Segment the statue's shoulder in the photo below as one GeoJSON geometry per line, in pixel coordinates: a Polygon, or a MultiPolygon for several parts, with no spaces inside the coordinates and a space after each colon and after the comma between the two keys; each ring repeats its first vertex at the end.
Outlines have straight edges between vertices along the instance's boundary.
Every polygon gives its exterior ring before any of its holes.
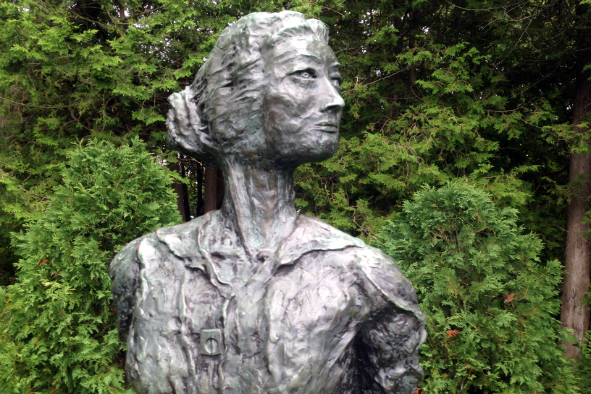
{"type": "Polygon", "coordinates": [[[115,256],[110,265],[109,273],[112,281],[112,287],[113,303],[118,316],[118,328],[121,341],[127,342],[127,335],[131,321],[135,292],[137,286],[140,267],[137,250],[143,241],[152,237],[154,232],[136,239],[128,244],[115,256]]]}
{"type": "Polygon", "coordinates": [[[411,283],[401,271],[394,259],[379,249],[366,244],[361,240],[339,230],[317,218],[301,215],[302,224],[307,228],[305,232],[308,238],[316,238],[318,242],[322,242],[328,246],[325,250],[331,250],[336,251],[341,261],[356,271],[361,279],[374,292],[401,309],[423,316],[419,311],[416,293],[411,283]]]}
{"type": "Polygon", "coordinates": [[[113,259],[110,266],[110,271],[111,277],[115,276],[121,271],[139,263],[139,252],[142,247],[147,246],[155,247],[160,243],[166,244],[172,253],[180,255],[193,251],[197,246],[197,239],[196,235],[199,228],[204,222],[205,216],[201,216],[188,222],[169,227],[157,228],[154,232],[147,234],[132,241],[124,247],[113,259]]]}
{"type": "Polygon", "coordinates": [[[136,282],[139,269],[138,250],[141,243],[147,240],[155,239],[155,233],[150,233],[134,240],[122,248],[122,250],[117,253],[111,262],[109,271],[112,282],[113,291],[115,295],[121,292],[126,292],[128,287],[136,282]]]}
{"type": "Polygon", "coordinates": [[[342,249],[347,252],[363,258],[365,265],[372,266],[389,267],[397,272],[401,272],[392,258],[379,249],[366,244],[365,242],[344,232],[317,218],[301,214],[298,218],[298,228],[304,228],[300,231],[306,236],[302,238],[314,239],[318,241],[322,241],[328,246],[327,249],[342,249]],[[351,246],[344,249],[341,245],[351,246]]]}
{"type": "Polygon", "coordinates": [[[406,310],[418,316],[422,320],[424,318],[418,307],[418,301],[415,289],[396,263],[393,258],[377,248],[368,245],[355,252],[357,256],[356,260],[362,275],[377,289],[381,296],[401,309],[406,310]]]}
{"type": "Polygon", "coordinates": [[[161,253],[172,253],[176,255],[180,255],[196,249],[197,239],[193,236],[204,220],[202,216],[189,222],[169,227],[157,229],[153,232],[133,240],[119,251],[112,260],[109,271],[112,282],[112,291],[114,305],[119,318],[118,327],[121,341],[126,342],[127,333],[131,322],[135,293],[138,286],[138,279],[142,265],[148,262],[158,264],[165,260],[161,253]]]}

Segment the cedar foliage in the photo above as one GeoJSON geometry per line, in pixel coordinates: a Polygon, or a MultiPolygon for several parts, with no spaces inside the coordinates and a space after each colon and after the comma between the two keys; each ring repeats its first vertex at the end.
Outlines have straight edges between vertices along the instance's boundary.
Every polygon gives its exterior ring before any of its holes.
{"type": "Polygon", "coordinates": [[[564,336],[555,317],[560,308],[559,287],[563,273],[558,260],[540,262],[541,240],[534,234],[525,232],[517,223],[517,210],[510,208],[500,209],[493,203],[490,194],[465,183],[449,183],[441,188],[425,187],[404,203],[402,211],[381,232],[383,249],[395,258],[416,289],[421,309],[427,316],[428,339],[421,349],[421,363],[427,375],[421,386],[427,393],[577,393],[578,388],[570,365],[556,341],[564,336]]]}
{"type": "Polygon", "coordinates": [[[124,345],[119,342],[116,327],[116,316],[111,309],[111,283],[108,273],[108,266],[115,253],[132,240],[159,227],[173,225],[180,221],[171,185],[172,178],[166,168],[156,163],[139,139],[134,139],[132,146],[115,147],[107,142],[90,141],[86,146],[79,144],[67,153],[68,160],[62,174],[63,184],[57,186],[47,211],[24,232],[15,235],[15,246],[20,257],[16,284],[0,289],[0,385],[2,393],[117,393],[126,391],[122,366],[124,345]]]}
{"type": "Polygon", "coordinates": [[[577,375],[580,376],[579,386],[581,389],[581,394],[591,394],[591,331],[587,331],[585,336],[587,343],[583,344],[581,348],[582,352],[582,358],[578,361],[577,366],[577,375]]]}

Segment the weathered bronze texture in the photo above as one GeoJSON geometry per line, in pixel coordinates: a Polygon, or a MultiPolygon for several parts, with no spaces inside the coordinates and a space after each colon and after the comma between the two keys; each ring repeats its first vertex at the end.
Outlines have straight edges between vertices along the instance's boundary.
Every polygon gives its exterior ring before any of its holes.
{"type": "Polygon", "coordinates": [[[191,86],[169,98],[171,109],[168,118],[170,144],[178,150],[222,169],[226,185],[222,208],[183,224],[157,230],[128,244],[111,263],[114,300],[119,317],[119,335],[128,347],[126,366],[129,381],[138,393],[214,394],[287,393],[333,394],[342,393],[413,393],[423,374],[417,358],[419,345],[425,340],[424,315],[420,312],[413,287],[390,257],[317,219],[295,212],[293,180],[294,169],[302,163],[325,160],[337,150],[340,120],[344,103],[339,93],[341,79],[337,59],[329,47],[327,26],[317,20],[306,20],[302,14],[286,11],[279,13],[251,13],[225,29],[191,86]]]}

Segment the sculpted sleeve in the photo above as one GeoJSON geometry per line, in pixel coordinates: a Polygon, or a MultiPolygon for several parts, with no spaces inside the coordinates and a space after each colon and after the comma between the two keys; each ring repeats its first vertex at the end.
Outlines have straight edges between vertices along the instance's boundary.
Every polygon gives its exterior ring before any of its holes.
{"type": "Polygon", "coordinates": [[[127,343],[127,335],[131,322],[133,311],[134,296],[137,287],[139,270],[139,263],[137,251],[139,245],[143,237],[135,240],[124,247],[115,257],[111,263],[110,268],[110,275],[112,282],[112,287],[113,301],[115,310],[118,315],[118,326],[119,336],[121,341],[127,343]]]}
{"type": "Polygon", "coordinates": [[[425,317],[419,310],[416,294],[409,280],[405,277],[391,258],[377,249],[371,248],[362,265],[363,274],[371,284],[368,293],[374,293],[371,317],[363,324],[356,340],[356,351],[362,366],[359,371],[360,387],[362,393],[413,394],[423,376],[418,357],[419,346],[426,340],[425,317]]]}

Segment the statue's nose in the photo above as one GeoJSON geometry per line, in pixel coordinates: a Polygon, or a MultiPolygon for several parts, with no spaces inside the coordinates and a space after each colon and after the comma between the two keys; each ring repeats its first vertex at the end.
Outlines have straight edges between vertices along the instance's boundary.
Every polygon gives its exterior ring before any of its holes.
{"type": "Polygon", "coordinates": [[[345,103],[335,87],[328,78],[324,78],[322,90],[321,94],[322,96],[323,104],[321,110],[324,112],[337,112],[341,111],[345,107],[345,103]]]}

